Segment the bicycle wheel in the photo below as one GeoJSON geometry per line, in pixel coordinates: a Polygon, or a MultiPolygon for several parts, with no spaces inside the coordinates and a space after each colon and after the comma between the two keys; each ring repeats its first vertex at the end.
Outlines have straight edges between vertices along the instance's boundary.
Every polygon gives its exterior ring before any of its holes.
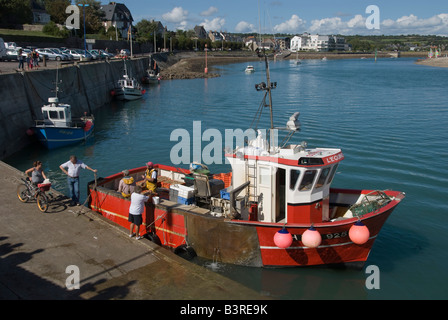
{"type": "Polygon", "coordinates": [[[46,212],[48,208],[48,201],[49,203],[47,196],[46,197],[45,193],[39,193],[37,197],[37,203],[38,207],[41,212],[46,212]]]}
{"type": "Polygon", "coordinates": [[[28,187],[24,184],[19,184],[17,188],[17,195],[20,201],[26,203],[24,202],[28,202],[30,199],[30,195],[28,187]]]}

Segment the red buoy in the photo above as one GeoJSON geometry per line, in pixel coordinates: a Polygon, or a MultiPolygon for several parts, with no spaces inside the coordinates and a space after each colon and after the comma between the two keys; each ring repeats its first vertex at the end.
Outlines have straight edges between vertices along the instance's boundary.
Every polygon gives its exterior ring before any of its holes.
{"type": "Polygon", "coordinates": [[[115,95],[115,91],[113,90],[111,90],[110,93],[111,96],[114,96],[115,95]]]}
{"type": "Polygon", "coordinates": [[[319,232],[315,228],[311,226],[310,228],[305,231],[302,235],[302,242],[305,246],[310,248],[314,248],[318,247],[321,243],[322,242],[322,238],[319,232]]]}
{"type": "Polygon", "coordinates": [[[274,235],[274,242],[277,247],[284,249],[288,248],[292,243],[293,239],[291,234],[284,228],[280,230],[274,235]]]}
{"type": "Polygon", "coordinates": [[[26,130],[26,134],[29,136],[32,136],[34,133],[33,129],[30,128],[26,130]]]}
{"type": "Polygon", "coordinates": [[[365,243],[369,240],[370,234],[369,229],[362,222],[358,220],[349,230],[349,236],[350,240],[356,244],[361,245],[365,243]]]}

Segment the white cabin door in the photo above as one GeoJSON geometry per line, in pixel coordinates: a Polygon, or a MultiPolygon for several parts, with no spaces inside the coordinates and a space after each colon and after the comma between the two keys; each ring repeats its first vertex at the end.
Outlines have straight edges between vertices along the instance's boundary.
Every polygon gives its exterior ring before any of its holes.
{"type": "Polygon", "coordinates": [[[275,179],[275,174],[276,168],[259,164],[258,169],[258,185],[259,205],[258,220],[265,222],[273,222],[273,213],[275,213],[274,206],[276,202],[275,179]]]}

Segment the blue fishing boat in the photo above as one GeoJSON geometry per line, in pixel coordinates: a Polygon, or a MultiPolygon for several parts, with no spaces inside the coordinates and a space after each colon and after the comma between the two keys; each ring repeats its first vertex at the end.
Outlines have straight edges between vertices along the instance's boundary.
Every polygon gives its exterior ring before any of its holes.
{"type": "Polygon", "coordinates": [[[31,129],[41,143],[48,149],[53,149],[84,141],[91,135],[94,129],[94,120],[93,116],[85,116],[78,119],[71,118],[71,106],[67,104],[62,104],[58,103],[58,98],[54,97],[49,99],[49,105],[44,105],[42,108],[43,120],[36,120],[36,124],[31,129]]]}
{"type": "MultiPolygon", "coordinates": [[[[72,118],[71,110],[71,106],[68,104],[59,103],[59,100],[57,96],[48,98],[49,105],[45,105],[41,108],[43,120],[35,120],[35,125],[31,127],[32,133],[36,135],[38,140],[48,149],[53,149],[85,141],[92,133],[94,129],[94,119],[93,115],[89,116],[85,115],[79,118],[72,118]]],[[[56,81],[56,93],[58,92],[58,81],[56,81]]]]}

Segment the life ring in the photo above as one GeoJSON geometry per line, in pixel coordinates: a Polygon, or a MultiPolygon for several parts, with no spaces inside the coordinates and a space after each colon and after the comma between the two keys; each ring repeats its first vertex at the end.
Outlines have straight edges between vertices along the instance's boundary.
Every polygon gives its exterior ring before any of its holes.
{"type": "Polygon", "coordinates": [[[187,260],[190,260],[197,256],[197,255],[193,248],[192,247],[185,244],[183,244],[174,249],[174,253],[180,257],[187,260]]]}

